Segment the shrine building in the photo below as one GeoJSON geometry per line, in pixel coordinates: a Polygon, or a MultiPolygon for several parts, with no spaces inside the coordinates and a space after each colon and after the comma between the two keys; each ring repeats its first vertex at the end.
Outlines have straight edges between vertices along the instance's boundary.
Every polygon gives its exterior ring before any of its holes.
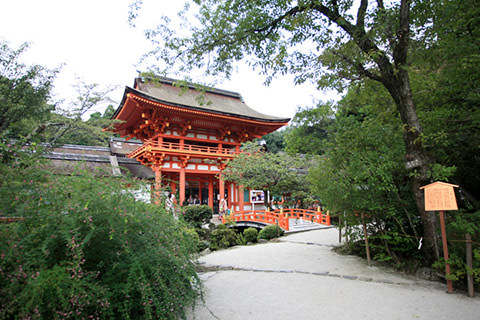
{"type": "Polygon", "coordinates": [[[161,188],[169,185],[173,192],[178,194],[178,203],[183,205],[190,196],[198,198],[201,203],[216,209],[220,199],[226,199],[229,207],[236,211],[246,210],[249,203],[248,191],[233,183],[224,182],[221,177],[221,173],[225,166],[225,161],[231,159],[240,152],[241,143],[261,137],[287,124],[290,119],[265,115],[250,108],[244,103],[240,94],[220,89],[207,89],[197,90],[198,86],[191,84],[177,85],[177,80],[160,77],[153,80],[145,78],[136,78],[133,87],[126,87],[121,103],[113,116],[114,120],[121,120],[108,129],[128,139],[135,138],[141,140],[143,144],[127,156],[151,168],[155,175],[155,198],[159,201],[161,188]]]}

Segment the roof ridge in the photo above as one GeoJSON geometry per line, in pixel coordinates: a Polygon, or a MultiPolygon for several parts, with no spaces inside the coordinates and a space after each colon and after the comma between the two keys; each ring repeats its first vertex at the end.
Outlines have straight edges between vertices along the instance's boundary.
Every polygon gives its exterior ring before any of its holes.
{"type": "Polygon", "coordinates": [[[180,80],[167,77],[160,76],[154,77],[147,76],[143,77],[137,77],[135,80],[135,85],[137,84],[137,80],[142,81],[140,82],[145,83],[145,80],[149,80],[154,82],[157,81],[160,83],[162,83],[174,86],[179,83],[183,82],[188,89],[198,90],[199,86],[205,88],[205,92],[223,95],[239,99],[243,101],[243,99],[240,93],[223,89],[211,87],[205,85],[197,84],[184,80],[180,80]]]}

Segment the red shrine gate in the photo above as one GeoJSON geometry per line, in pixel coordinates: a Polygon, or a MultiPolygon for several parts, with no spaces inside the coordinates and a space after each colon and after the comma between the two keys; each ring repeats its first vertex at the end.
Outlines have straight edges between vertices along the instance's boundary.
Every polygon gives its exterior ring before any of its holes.
{"type": "Polygon", "coordinates": [[[238,93],[216,89],[208,89],[199,92],[193,84],[180,87],[175,85],[175,80],[161,77],[152,79],[135,78],[134,88],[126,87],[122,101],[112,118],[123,122],[114,124],[109,130],[119,133],[123,137],[140,139],[145,143],[127,156],[136,159],[153,170],[155,174],[155,186],[157,202],[159,199],[161,187],[169,184],[173,191],[178,190],[180,205],[185,202],[187,194],[195,193],[203,204],[207,204],[213,208],[216,202],[228,195],[228,206],[238,210],[244,210],[245,199],[243,189],[235,184],[225,184],[221,177],[221,173],[225,165],[225,161],[234,157],[240,150],[241,143],[261,137],[287,124],[290,119],[273,117],[259,113],[247,106],[238,93]]]}

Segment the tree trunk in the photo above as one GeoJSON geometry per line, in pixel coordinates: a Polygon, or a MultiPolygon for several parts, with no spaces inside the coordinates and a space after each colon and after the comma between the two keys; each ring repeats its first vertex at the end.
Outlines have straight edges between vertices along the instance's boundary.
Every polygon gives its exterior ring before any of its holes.
{"type": "MultiPolygon", "coordinates": [[[[409,81],[407,60],[410,38],[410,12],[411,0],[401,0],[399,10],[398,25],[391,25],[386,29],[395,30],[395,35],[386,33],[389,38],[393,61],[376,45],[375,40],[366,33],[363,22],[369,2],[362,0],[362,4],[358,10],[357,19],[357,26],[340,19],[339,11],[334,8],[329,9],[323,6],[318,9],[331,20],[336,22],[343,30],[349,34],[358,46],[365,54],[369,55],[379,68],[380,75],[371,73],[362,65],[359,70],[361,74],[381,83],[385,86],[394,100],[404,126],[404,140],[406,148],[406,168],[412,171],[410,177],[412,191],[423,226],[423,232],[424,244],[423,248],[427,262],[433,262],[439,255],[435,239],[436,221],[435,214],[425,213],[423,192],[419,188],[430,182],[430,172],[433,162],[427,154],[421,140],[422,128],[418,119],[409,81]]],[[[380,10],[385,10],[383,2],[378,2],[380,10]]]]}
{"type": "Polygon", "coordinates": [[[417,116],[415,104],[413,100],[407,71],[401,70],[389,81],[385,81],[384,84],[394,99],[404,127],[404,140],[406,149],[405,164],[407,169],[411,171],[410,181],[412,191],[421,220],[423,227],[423,248],[427,262],[432,264],[439,256],[439,251],[436,241],[436,229],[438,224],[436,215],[425,211],[424,200],[424,195],[420,187],[430,183],[430,172],[433,161],[427,154],[423,146],[421,135],[423,131],[417,116]]]}

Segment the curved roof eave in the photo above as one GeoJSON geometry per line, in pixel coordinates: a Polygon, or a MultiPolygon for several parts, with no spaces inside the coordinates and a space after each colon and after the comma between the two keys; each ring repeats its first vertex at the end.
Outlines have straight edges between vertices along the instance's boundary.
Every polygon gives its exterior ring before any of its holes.
{"type": "Polygon", "coordinates": [[[225,115],[233,117],[243,118],[243,119],[259,121],[267,123],[278,124],[284,124],[289,122],[291,118],[278,118],[274,117],[266,116],[267,118],[256,117],[235,113],[228,112],[224,112],[217,110],[213,110],[207,107],[194,106],[165,100],[153,96],[145,92],[126,86],[124,94],[121,102],[119,106],[112,117],[113,120],[119,114],[125,103],[127,98],[127,94],[131,93],[136,95],[142,98],[158,103],[192,110],[205,112],[214,114],[225,115]]]}

